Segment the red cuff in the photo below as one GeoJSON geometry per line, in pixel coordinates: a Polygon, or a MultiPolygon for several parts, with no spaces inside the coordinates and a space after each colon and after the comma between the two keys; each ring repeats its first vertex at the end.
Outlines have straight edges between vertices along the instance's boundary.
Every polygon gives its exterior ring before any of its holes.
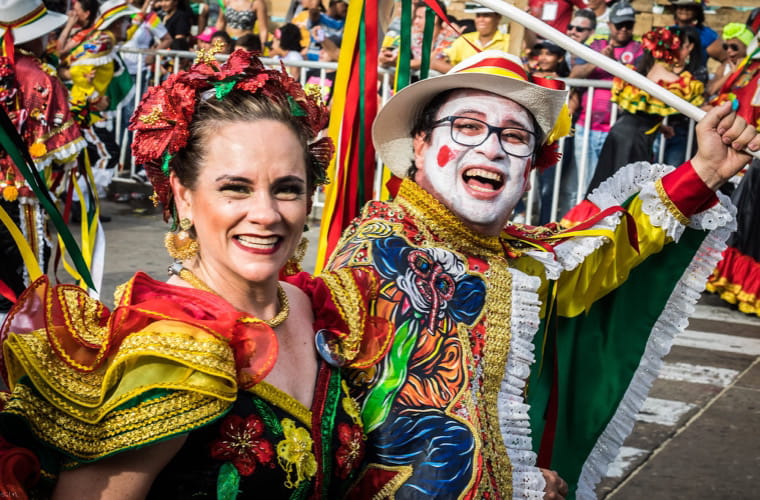
{"type": "Polygon", "coordinates": [[[696,214],[706,210],[718,203],[718,198],[714,191],[707,186],[698,175],[689,160],[672,172],[666,175],[662,179],[662,186],[670,199],[683,215],[689,218],[696,214]]]}

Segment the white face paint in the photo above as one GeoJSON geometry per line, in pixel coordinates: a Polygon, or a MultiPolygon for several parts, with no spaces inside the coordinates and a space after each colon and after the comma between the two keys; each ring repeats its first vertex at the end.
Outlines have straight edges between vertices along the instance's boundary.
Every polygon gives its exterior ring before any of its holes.
{"type": "MultiPolygon", "coordinates": [[[[427,142],[419,136],[414,140],[415,160],[418,170],[415,180],[419,185],[432,194],[471,228],[484,234],[497,235],[501,231],[528,185],[528,176],[531,164],[531,157],[525,158],[510,156],[505,153],[496,134],[491,134],[483,144],[474,147],[462,146],[451,139],[450,125],[446,124],[434,128],[427,142]]],[[[453,93],[437,112],[436,121],[449,116],[464,116],[479,119],[493,126],[504,127],[512,126],[534,131],[533,119],[526,109],[512,100],[487,92],[471,90],[461,90],[453,93]]]]}

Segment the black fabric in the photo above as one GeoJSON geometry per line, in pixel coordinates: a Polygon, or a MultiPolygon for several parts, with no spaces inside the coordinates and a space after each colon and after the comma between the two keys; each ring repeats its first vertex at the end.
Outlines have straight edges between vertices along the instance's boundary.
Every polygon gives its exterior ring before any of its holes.
{"type": "MultiPolygon", "coordinates": [[[[4,224],[0,224],[0,280],[13,290],[17,296],[26,288],[23,278],[23,260],[19,251],[10,233],[4,224]]],[[[0,199],[0,206],[6,211],[17,226],[19,225],[19,205],[18,201],[10,202],[0,199]]],[[[12,306],[11,302],[0,295],[0,312],[7,312],[12,306]]]]}
{"type": "Polygon", "coordinates": [[[760,233],[755,225],[760,218],[760,200],[758,196],[760,192],[760,160],[755,159],[751,164],[743,179],[735,191],[732,198],[737,208],[737,230],[728,243],[744,254],[751,257],[756,261],[760,261],[760,233]]]}
{"type": "Polygon", "coordinates": [[[638,161],[652,161],[654,142],[657,133],[645,134],[663,119],[658,115],[639,113],[633,114],[623,111],[621,116],[612,127],[602,147],[595,172],[590,184],[587,194],[625,165],[638,161]]]}
{"type": "Polygon", "coordinates": [[[169,18],[164,18],[163,22],[167,30],[173,39],[179,36],[183,36],[187,37],[191,35],[192,17],[192,12],[188,10],[181,10],[177,9],[169,18]]]}

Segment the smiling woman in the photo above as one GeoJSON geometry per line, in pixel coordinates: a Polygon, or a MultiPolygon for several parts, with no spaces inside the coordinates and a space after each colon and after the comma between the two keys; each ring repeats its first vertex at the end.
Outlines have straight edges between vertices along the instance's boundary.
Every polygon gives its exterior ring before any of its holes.
{"type": "Polygon", "coordinates": [[[267,69],[247,51],[237,51],[219,68],[212,56],[149,90],[132,119],[134,157],[145,166],[167,219],[172,219],[177,231],[167,233],[167,249],[175,260],[168,283],[158,282],[139,272],[118,290],[113,314],[76,287],[50,288],[44,278],[34,284],[10,313],[4,331],[9,401],[0,415],[0,427],[6,440],[32,451],[41,465],[43,481],[31,487],[34,494],[59,498],[187,498],[195,496],[230,498],[263,495],[269,498],[338,498],[345,493],[363,456],[364,436],[357,403],[349,395],[340,370],[318,357],[315,332],[341,339],[349,330],[323,281],[297,271],[294,255],[298,252],[315,187],[324,180],[333,145],[328,139],[315,140],[328,119],[326,109],[285,73],[267,69]],[[37,305],[39,292],[58,313],[49,316],[37,305]]]}

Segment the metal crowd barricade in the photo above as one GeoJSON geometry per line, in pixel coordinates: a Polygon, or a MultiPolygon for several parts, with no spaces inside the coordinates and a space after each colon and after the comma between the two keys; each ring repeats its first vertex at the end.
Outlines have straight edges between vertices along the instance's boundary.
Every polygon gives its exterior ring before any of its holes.
{"type": "MultiPolygon", "coordinates": [[[[139,103],[147,76],[145,59],[149,56],[156,57],[151,69],[152,85],[161,83],[163,61],[168,58],[173,59],[173,71],[178,73],[182,60],[194,60],[197,53],[189,51],[156,50],[121,47],[120,53],[138,54],[135,87],[135,109],[139,103]]],[[[591,165],[587,165],[587,155],[589,147],[589,133],[591,129],[591,113],[586,113],[583,128],[586,133],[581,137],[575,136],[575,147],[582,147],[581,164],[576,166],[576,198],[573,203],[578,203],[584,198],[588,183],[591,165]]],[[[129,162],[129,169],[125,168],[130,140],[129,132],[121,118],[121,112],[118,111],[116,121],[117,139],[120,143],[120,169],[115,178],[123,182],[145,182],[136,176],[136,167],[133,160],[129,162]]],[[[568,87],[586,89],[585,106],[590,109],[596,89],[611,88],[611,81],[564,78],[568,87]]],[[[306,75],[309,69],[319,69],[322,82],[326,79],[326,72],[337,70],[337,62],[295,61],[288,63],[287,67],[294,66],[300,68],[300,79],[302,84],[306,84],[306,75]]],[[[535,170],[531,175],[531,188],[526,197],[525,222],[536,223],[534,213],[537,199],[540,199],[540,188],[535,170]]],[[[561,193],[562,161],[555,167],[550,216],[551,221],[562,215],[558,213],[561,193]]],[[[393,69],[379,68],[380,79],[379,97],[383,106],[392,94],[392,83],[393,69]]],[[[381,163],[377,158],[378,166],[373,184],[375,197],[380,193],[382,181],[381,163]]],[[[690,120],[685,160],[689,159],[694,137],[694,122],[690,120]]],[[[272,58],[261,58],[262,62],[267,66],[276,68],[280,66],[280,61],[272,58]]],[[[661,135],[658,162],[663,161],[665,151],[666,139],[661,135]]],[[[314,207],[323,207],[323,202],[320,193],[316,193],[314,207]]],[[[617,106],[612,106],[611,123],[615,121],[618,113],[617,106]]],[[[219,54],[215,57],[221,61],[226,60],[227,55],[219,54]]],[[[564,139],[559,141],[559,150],[563,151],[564,139]]]]}

